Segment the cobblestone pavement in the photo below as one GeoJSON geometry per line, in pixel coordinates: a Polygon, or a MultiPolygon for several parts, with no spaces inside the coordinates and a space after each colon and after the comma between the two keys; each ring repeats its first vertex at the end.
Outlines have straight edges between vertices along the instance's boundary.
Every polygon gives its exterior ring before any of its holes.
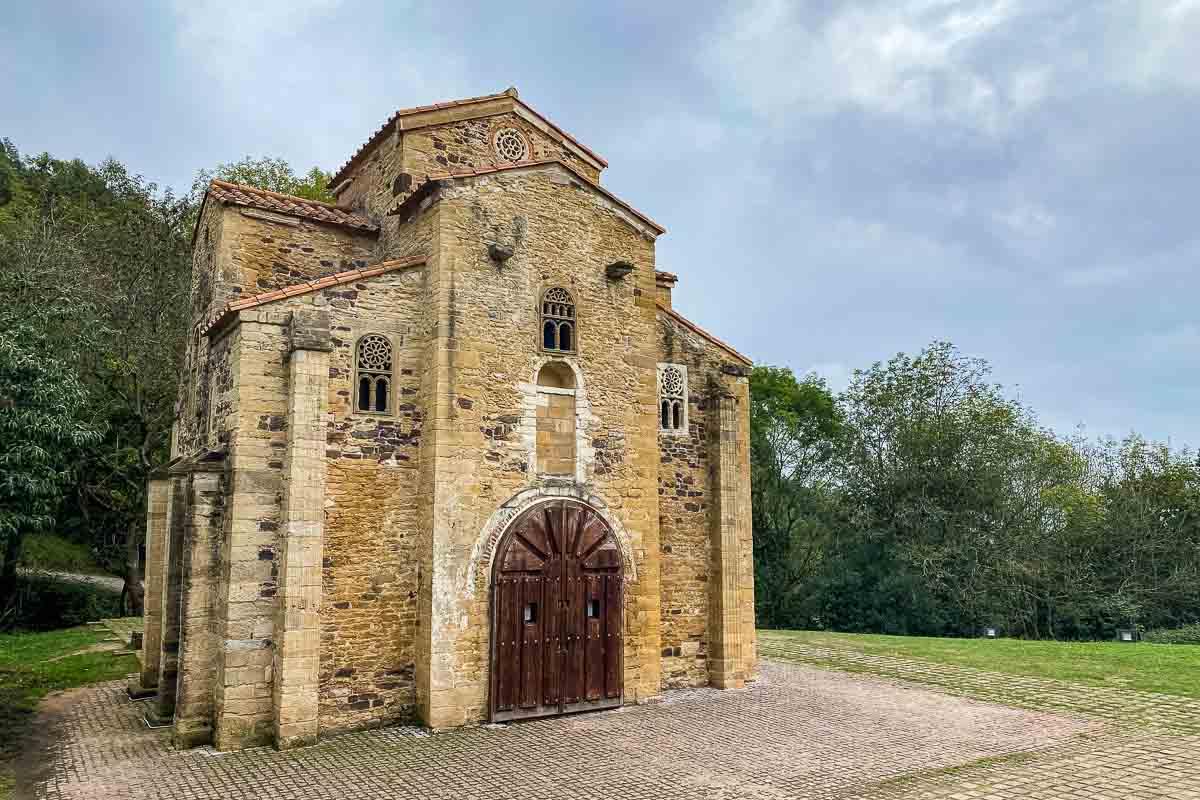
{"type": "Polygon", "coordinates": [[[760,654],[767,657],[879,677],[907,686],[922,685],[947,694],[1031,709],[1049,709],[1098,722],[1094,729],[1059,744],[946,769],[913,772],[849,795],[858,798],[983,800],[1025,798],[1051,800],[1085,798],[1200,798],[1200,702],[1179,696],[1112,688],[1083,686],[1055,680],[1019,677],[964,667],[808,645],[786,635],[759,632],[760,654]]]}
{"type": "Polygon", "coordinates": [[[792,664],[766,662],[760,681],[748,690],[722,692],[708,689],[668,692],[662,703],[527,723],[469,728],[433,735],[414,728],[393,728],[334,737],[313,747],[281,753],[266,748],[221,754],[209,748],[172,751],[165,731],[145,729],[139,718],[144,705],[126,701],[120,682],[76,690],[51,700],[43,710],[44,748],[28,760],[46,765],[30,787],[31,796],[50,798],[374,798],[419,797],[483,800],[487,798],[834,798],[851,797],[873,787],[892,792],[895,780],[914,775],[936,775],[960,765],[1071,745],[1104,725],[1075,717],[1007,708],[890,682],[792,664]]]}

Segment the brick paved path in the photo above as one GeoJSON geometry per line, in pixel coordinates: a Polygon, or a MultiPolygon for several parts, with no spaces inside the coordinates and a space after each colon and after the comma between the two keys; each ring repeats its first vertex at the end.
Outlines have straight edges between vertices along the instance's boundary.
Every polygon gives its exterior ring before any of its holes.
{"type": "Polygon", "coordinates": [[[207,748],[178,752],[169,749],[166,732],[145,730],[140,721],[142,706],[123,699],[123,684],[112,683],[75,691],[50,701],[43,716],[49,743],[34,759],[48,764],[30,794],[48,798],[362,798],[428,797],[479,800],[486,798],[833,798],[853,796],[870,786],[891,792],[895,779],[1027,751],[1067,746],[1102,726],[1088,720],[1008,708],[883,681],[791,664],[765,662],[762,680],[751,689],[732,692],[695,690],[666,693],[664,703],[572,717],[427,735],[417,729],[395,728],[336,737],[310,748],[282,753],[264,749],[221,754],[207,748]]]}
{"type": "Polygon", "coordinates": [[[906,685],[921,684],[952,695],[980,699],[1031,709],[1052,709],[1103,722],[1097,728],[1064,743],[1006,757],[991,758],[950,770],[920,771],[865,789],[852,797],[894,800],[921,798],[988,800],[1023,798],[1046,800],[1159,798],[1200,799],[1200,701],[1158,693],[1080,685],[1048,679],[1016,677],[977,669],[808,645],[786,635],[759,632],[759,645],[762,656],[893,679],[906,685]]]}

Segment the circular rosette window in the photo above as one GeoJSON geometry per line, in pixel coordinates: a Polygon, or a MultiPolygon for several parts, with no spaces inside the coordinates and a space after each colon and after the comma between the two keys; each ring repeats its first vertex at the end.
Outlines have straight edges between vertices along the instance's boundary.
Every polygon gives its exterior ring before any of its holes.
{"type": "Polygon", "coordinates": [[[527,160],[529,156],[529,145],[522,133],[514,128],[503,128],[496,132],[494,139],[494,149],[499,158],[506,161],[517,162],[527,160]]]}

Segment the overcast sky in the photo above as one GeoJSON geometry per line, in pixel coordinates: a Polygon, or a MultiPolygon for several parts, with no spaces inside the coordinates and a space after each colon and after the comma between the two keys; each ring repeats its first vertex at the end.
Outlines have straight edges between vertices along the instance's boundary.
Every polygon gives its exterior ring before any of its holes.
{"type": "Polygon", "coordinates": [[[65,3],[9,3],[0,21],[0,131],[21,149],[96,162],[110,155],[161,184],[186,191],[196,170],[250,154],[282,156],[298,168],[336,169],[398,108],[518,88],[522,98],[610,161],[603,183],[669,229],[658,244],[658,267],[680,274],[675,306],[760,362],[818,371],[840,390],[854,369],[942,338],[992,362],[996,376],[1059,432],[1123,435],[1133,429],[1180,446],[1200,444],[1200,201],[1200,0],[918,0],[698,3],[423,3],[296,0],[65,3]]]}

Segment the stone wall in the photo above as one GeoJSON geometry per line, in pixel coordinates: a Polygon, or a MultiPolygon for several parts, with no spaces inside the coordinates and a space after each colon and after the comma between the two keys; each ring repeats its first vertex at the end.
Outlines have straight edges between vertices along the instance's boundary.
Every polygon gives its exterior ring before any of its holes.
{"type": "Polygon", "coordinates": [[[417,482],[424,412],[418,396],[424,367],[424,346],[429,334],[425,314],[426,270],[416,267],[326,291],[332,323],[326,455],[328,474],[321,616],[320,719],[323,732],[367,726],[409,718],[413,712],[417,614],[417,482]],[[384,334],[393,346],[392,411],[384,415],[354,411],[355,343],[366,334],[384,334]]]}
{"type": "Polygon", "coordinates": [[[239,280],[234,296],[258,294],[374,263],[375,233],[312,221],[255,209],[227,207],[225,236],[230,237],[229,256],[239,280]]]}
{"type": "Polygon", "coordinates": [[[536,415],[536,469],[540,474],[574,476],[576,463],[575,437],[576,427],[576,412],[574,392],[566,393],[551,393],[539,387],[536,415]]]}
{"type": "Polygon", "coordinates": [[[206,202],[196,228],[193,256],[191,299],[191,320],[177,407],[176,444],[180,455],[191,455],[219,443],[212,434],[219,430],[218,420],[228,414],[213,391],[229,390],[229,371],[217,375],[207,339],[200,334],[204,326],[224,304],[239,297],[261,293],[374,263],[375,234],[256,209],[227,206],[216,201],[206,202]]]}
{"type": "MultiPolygon", "coordinates": [[[[616,532],[625,566],[623,667],[625,702],[643,702],[667,687],[703,684],[737,685],[753,671],[753,569],[749,524],[748,399],[746,383],[723,348],[656,308],[663,289],[654,266],[654,230],[563,167],[550,165],[448,180],[403,215],[383,218],[379,236],[213,203],[201,214],[194,257],[192,328],[174,441],[184,461],[221,463],[173,475],[168,529],[160,678],[187,673],[177,697],[160,686],[159,710],[181,709],[175,732],[182,743],[214,739],[218,749],[307,743],[317,735],[421,717],[437,728],[482,720],[487,715],[490,653],[489,561],[508,518],[542,499],[571,496],[593,505],[616,532]],[[244,310],[206,339],[200,325],[230,298],[287,286],[346,269],[419,254],[427,263],[244,310]],[[384,413],[358,411],[355,401],[357,343],[366,334],[385,336],[391,347],[390,403],[384,413]],[[551,286],[570,290],[576,306],[576,353],[560,354],[541,350],[541,296],[551,286]],[[690,425],[681,434],[658,434],[657,363],[688,365],[690,425]],[[538,372],[550,362],[562,381],[538,386],[538,372]],[[624,277],[607,278],[606,267],[619,261],[635,265],[624,277]],[[492,260],[490,244],[511,248],[511,258],[492,260]],[[289,430],[299,408],[310,431],[289,430]],[[322,397],[295,395],[302,379],[322,397]],[[186,610],[178,627],[169,615],[175,606],[186,610]],[[205,535],[181,540],[184,524],[205,535]],[[178,665],[171,648],[186,643],[178,665]]],[[[521,127],[533,144],[532,157],[575,155],[509,110],[473,119],[442,120],[386,138],[358,170],[355,187],[371,177],[363,203],[392,207],[401,171],[441,171],[493,162],[491,135],[498,126],[521,127]]]]}
{"type": "MultiPolygon", "coordinates": [[[[721,348],[660,310],[657,315],[657,329],[661,362],[686,365],[688,381],[688,428],[685,432],[659,431],[661,462],[659,477],[662,589],[662,666],[664,687],[697,686],[709,683],[710,631],[710,599],[713,576],[712,516],[718,512],[711,501],[713,487],[710,451],[715,426],[719,426],[712,400],[715,385],[736,391],[739,380],[722,369],[735,360],[721,348]]],[[[749,487],[748,461],[743,468],[745,487],[749,487]]],[[[743,406],[742,411],[748,416],[748,406],[743,406]]],[[[748,427],[744,433],[748,447],[748,427]]]]}
{"type": "Polygon", "coordinates": [[[426,385],[428,414],[422,436],[422,496],[432,533],[428,582],[422,584],[422,625],[428,619],[429,674],[418,681],[418,699],[424,719],[436,728],[482,719],[486,713],[489,648],[488,586],[475,586],[473,565],[479,557],[479,540],[489,518],[511,497],[530,488],[555,489],[533,472],[535,437],[520,435],[528,392],[545,357],[540,351],[540,297],[546,287],[563,285],[577,301],[578,355],[565,357],[578,377],[577,438],[604,449],[577,478],[585,493],[599,498],[628,534],[638,576],[626,589],[625,690],[627,701],[641,700],[659,693],[659,626],[656,392],[655,286],[652,238],[614,210],[607,214],[594,193],[557,167],[469,179],[445,188],[425,214],[438,219],[437,251],[430,265],[431,307],[438,319],[426,385]],[[499,231],[521,233],[504,243],[514,245],[515,254],[501,265],[489,258],[487,247],[499,231]],[[617,260],[631,261],[638,268],[623,280],[607,280],[604,267],[617,260]]]}
{"type": "Polygon", "coordinates": [[[496,132],[504,128],[515,128],[523,134],[529,147],[528,161],[555,158],[567,161],[591,180],[599,182],[599,170],[578,156],[567,147],[515,112],[493,112],[490,116],[441,123],[400,131],[396,130],[382,139],[359,167],[351,184],[339,197],[339,202],[377,216],[385,214],[425,179],[429,175],[490,166],[502,161],[494,149],[493,142],[496,132]]]}
{"type": "Polygon", "coordinates": [[[278,538],[282,520],[280,503],[287,443],[287,375],[286,366],[288,313],[258,309],[242,313],[239,323],[223,329],[210,346],[214,355],[227,352],[231,378],[228,396],[220,394],[219,406],[227,411],[219,419],[216,436],[225,442],[230,473],[222,554],[222,583],[217,597],[218,615],[223,625],[217,671],[215,743],[220,750],[269,743],[273,738],[272,679],[279,570],[278,538]]]}
{"type": "Polygon", "coordinates": [[[282,537],[281,497],[286,487],[283,474],[288,451],[289,329],[294,314],[318,309],[328,314],[330,333],[327,389],[322,404],[325,465],[323,559],[320,566],[319,727],[323,733],[408,718],[413,708],[414,634],[416,623],[415,493],[422,412],[417,400],[425,338],[423,267],[414,267],[244,311],[215,337],[213,353],[229,352],[234,390],[219,428],[229,444],[232,480],[224,557],[225,580],[219,600],[226,627],[216,711],[218,746],[224,749],[262,742],[271,737],[272,649],[277,647],[282,537]],[[393,344],[392,408],[386,415],[354,412],[355,345],[367,333],[385,335],[393,344]]]}

